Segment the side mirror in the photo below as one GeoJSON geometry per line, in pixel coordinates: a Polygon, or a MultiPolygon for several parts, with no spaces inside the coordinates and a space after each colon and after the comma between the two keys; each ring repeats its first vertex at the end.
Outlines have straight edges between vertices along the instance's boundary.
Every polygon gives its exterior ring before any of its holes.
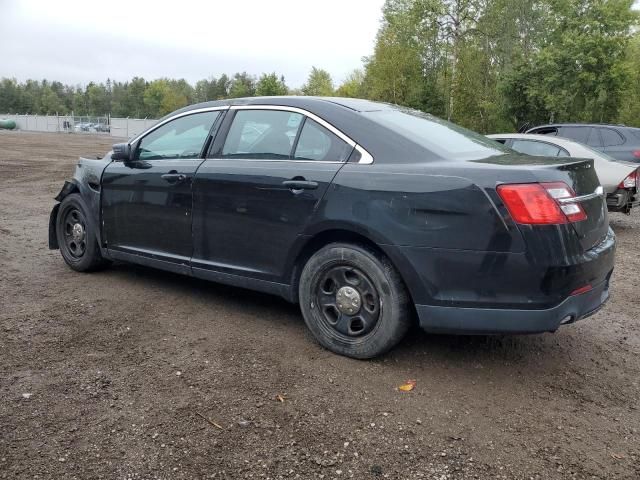
{"type": "Polygon", "coordinates": [[[121,143],[117,144],[114,144],[112,147],[113,152],[111,158],[113,160],[118,160],[127,162],[131,160],[131,155],[132,151],[131,149],[131,145],[127,143],[121,143]]]}

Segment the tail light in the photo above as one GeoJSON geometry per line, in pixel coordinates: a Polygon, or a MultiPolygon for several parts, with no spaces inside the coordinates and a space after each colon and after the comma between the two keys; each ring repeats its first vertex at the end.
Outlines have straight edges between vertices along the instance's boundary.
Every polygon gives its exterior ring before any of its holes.
{"type": "Polygon", "coordinates": [[[586,220],[587,216],[581,205],[577,202],[571,202],[570,199],[575,198],[575,193],[569,186],[562,182],[553,182],[551,183],[512,184],[498,185],[497,191],[515,222],[522,224],[561,224],[586,220]]]}
{"type": "Polygon", "coordinates": [[[640,178],[638,174],[638,170],[635,170],[625,178],[618,186],[618,188],[624,189],[625,188],[636,188],[639,186],[640,182],[640,178]]]}
{"type": "Polygon", "coordinates": [[[639,158],[640,160],[640,150],[634,150],[632,153],[635,158],[639,158]]]}

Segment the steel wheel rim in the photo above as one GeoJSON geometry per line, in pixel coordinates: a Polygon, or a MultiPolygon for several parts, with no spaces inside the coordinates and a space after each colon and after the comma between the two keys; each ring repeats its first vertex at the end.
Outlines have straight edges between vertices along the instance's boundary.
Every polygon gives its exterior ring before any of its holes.
{"type": "Polygon", "coordinates": [[[314,296],[321,328],[331,335],[347,341],[355,341],[372,332],[378,325],[382,311],[380,296],[371,279],[361,270],[351,265],[340,264],[331,266],[320,272],[314,285],[314,296]],[[353,296],[353,290],[357,294],[353,296]]]}
{"type": "Polygon", "coordinates": [[[86,220],[81,210],[75,207],[71,207],[64,214],[62,225],[65,250],[73,259],[78,259],[82,258],[86,251],[86,220]]]}

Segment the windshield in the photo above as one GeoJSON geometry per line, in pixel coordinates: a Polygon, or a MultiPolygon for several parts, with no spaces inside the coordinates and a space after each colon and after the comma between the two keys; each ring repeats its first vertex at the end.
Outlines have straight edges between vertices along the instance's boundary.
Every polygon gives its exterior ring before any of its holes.
{"type": "Polygon", "coordinates": [[[367,113],[373,120],[412,141],[431,151],[440,157],[464,160],[485,158],[491,156],[500,155],[513,152],[509,148],[484,136],[433,116],[419,111],[408,109],[388,110],[371,112],[367,113]]]}

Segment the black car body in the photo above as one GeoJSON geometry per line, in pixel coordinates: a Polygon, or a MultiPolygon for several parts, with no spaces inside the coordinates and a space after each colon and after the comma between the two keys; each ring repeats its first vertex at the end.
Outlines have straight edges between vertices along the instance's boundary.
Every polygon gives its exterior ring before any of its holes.
{"type": "Polygon", "coordinates": [[[571,139],[601,151],[618,160],[640,163],[640,128],[628,127],[623,125],[607,124],[570,124],[550,124],[537,126],[526,131],[528,133],[558,136],[571,139]]]}
{"type": "Polygon", "coordinates": [[[407,330],[414,307],[422,327],[429,332],[478,333],[529,333],[550,331],[593,313],[608,299],[615,245],[598,179],[590,161],[522,156],[489,139],[422,113],[364,100],[303,97],[272,97],[210,102],[178,110],[127,144],[121,144],[100,160],[80,159],[74,178],[65,184],[50,217],[50,248],[59,248],[70,267],[87,271],[108,260],[122,260],[278,295],[299,303],[308,326],[325,348],[361,359],[379,354],[394,345],[407,330]],[[541,201],[547,210],[532,212],[541,201]],[[543,215],[542,222],[526,218],[543,215]]]}

